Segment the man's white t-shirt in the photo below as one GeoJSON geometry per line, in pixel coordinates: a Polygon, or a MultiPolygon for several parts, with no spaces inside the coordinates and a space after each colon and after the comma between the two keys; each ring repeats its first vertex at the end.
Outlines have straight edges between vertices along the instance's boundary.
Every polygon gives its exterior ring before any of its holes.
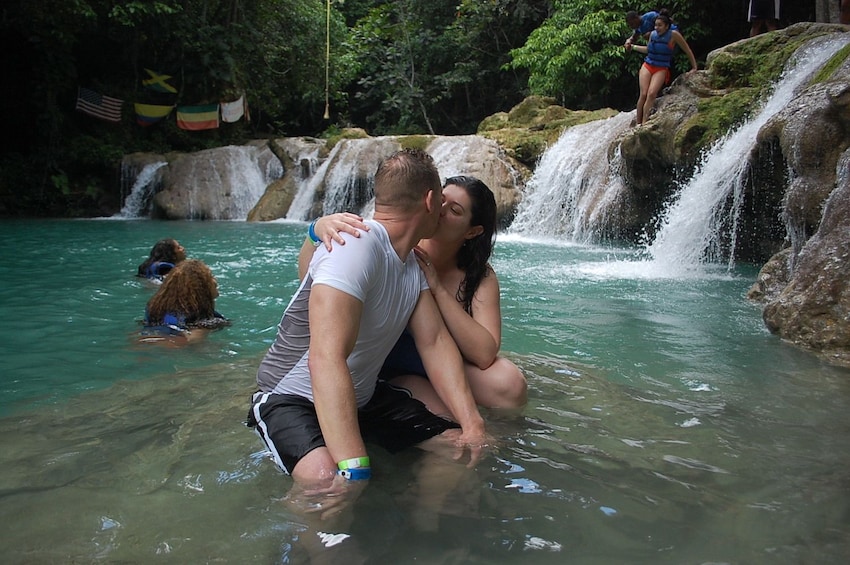
{"type": "Polygon", "coordinates": [[[376,221],[366,221],[371,229],[357,238],[344,234],[346,245],[336,245],[330,253],[321,245],[313,256],[307,274],[283,314],[276,338],[258,369],[257,382],[263,392],[298,395],[313,401],[308,364],[310,332],[322,332],[322,328],[310,328],[308,310],[310,291],[314,285],[326,285],[351,295],[364,304],[356,343],[346,362],[352,375],[358,408],[364,406],[372,396],[382,364],[406,326],[422,291],[429,289],[427,282],[417,263],[412,251],[403,262],[397,255],[383,226],[376,221]]]}

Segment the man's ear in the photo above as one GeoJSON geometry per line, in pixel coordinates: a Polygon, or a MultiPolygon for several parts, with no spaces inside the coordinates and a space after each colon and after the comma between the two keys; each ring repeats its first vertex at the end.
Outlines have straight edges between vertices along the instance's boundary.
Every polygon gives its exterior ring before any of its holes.
{"type": "Polygon", "coordinates": [[[433,209],[433,194],[434,190],[433,189],[426,192],[425,197],[425,203],[426,209],[428,213],[431,213],[433,209]]]}

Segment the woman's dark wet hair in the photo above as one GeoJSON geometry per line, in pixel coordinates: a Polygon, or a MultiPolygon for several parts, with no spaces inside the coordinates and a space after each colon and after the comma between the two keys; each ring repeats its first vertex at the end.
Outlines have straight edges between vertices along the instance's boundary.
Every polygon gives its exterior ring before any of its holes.
{"type": "Polygon", "coordinates": [[[458,290],[457,298],[463,305],[465,310],[472,316],[472,301],[475,293],[483,278],[487,276],[490,269],[489,260],[493,250],[496,226],[496,204],[494,195],[487,185],[479,179],[469,176],[456,176],[447,178],[443,186],[455,185],[464,189],[470,197],[471,205],[471,213],[470,226],[482,225],[483,231],[479,235],[466,241],[460,249],[457,258],[457,267],[464,271],[464,278],[458,290]]]}
{"type": "Polygon", "coordinates": [[[165,262],[175,264],[177,263],[177,253],[178,243],[175,239],[169,238],[165,238],[158,241],[153,247],[148,258],[143,263],[139,265],[138,269],[137,276],[144,277],[148,276],[148,269],[152,263],[159,262],[165,262]]]}

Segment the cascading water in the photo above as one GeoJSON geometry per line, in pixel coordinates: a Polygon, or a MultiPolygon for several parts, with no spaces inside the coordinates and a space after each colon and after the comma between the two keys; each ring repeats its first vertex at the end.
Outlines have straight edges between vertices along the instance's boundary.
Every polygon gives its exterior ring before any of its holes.
{"type": "MultiPolygon", "coordinates": [[[[309,219],[316,213],[315,207],[318,200],[322,203],[322,215],[343,211],[354,212],[368,218],[374,212],[374,176],[381,161],[400,149],[403,143],[401,138],[388,136],[364,139],[341,140],[333,148],[330,154],[312,177],[302,182],[296,195],[286,215],[286,219],[303,221],[309,219]]],[[[478,176],[483,179],[504,178],[496,173],[506,171],[514,176],[515,185],[519,175],[508,161],[499,156],[496,143],[474,135],[461,136],[435,136],[425,149],[432,156],[442,178],[461,174],[478,176]]]]}
{"type": "Polygon", "coordinates": [[[161,161],[138,165],[123,165],[122,170],[122,187],[132,184],[121,211],[113,217],[117,219],[141,218],[150,216],[156,195],[160,190],[180,190],[180,195],[188,205],[187,218],[202,217],[213,220],[245,219],[250,211],[264,193],[269,183],[283,175],[283,166],[264,143],[263,145],[229,146],[185,155],[168,162],[161,161]]]}
{"type": "MultiPolygon", "coordinates": [[[[151,199],[155,191],[158,178],[157,171],[167,164],[166,162],[156,162],[145,165],[135,178],[120,212],[113,217],[126,219],[148,217],[150,210],[151,199]]],[[[128,177],[128,171],[122,170],[122,177],[128,177]]]]}
{"type": "Polygon", "coordinates": [[[215,200],[210,219],[245,219],[252,208],[263,195],[269,183],[283,175],[283,167],[277,159],[269,157],[268,147],[240,146],[229,146],[196,154],[192,166],[196,174],[184,175],[191,183],[187,186],[191,215],[195,216],[194,210],[201,208],[197,203],[202,199],[215,200]],[[261,156],[265,162],[261,164],[261,156]]]}
{"type": "Polygon", "coordinates": [[[399,142],[389,137],[341,140],[334,147],[328,157],[316,171],[312,177],[302,183],[286,215],[287,220],[306,220],[310,219],[317,195],[323,192],[322,203],[322,214],[346,211],[364,214],[373,194],[374,175],[380,162],[389,155],[400,148],[399,142]]]}
{"type": "Polygon", "coordinates": [[[737,224],[746,180],[749,169],[748,157],[756,147],[758,131],[792,100],[798,90],[807,83],[814,72],[847,43],[847,39],[831,38],[825,41],[815,40],[806,43],[793,57],[773,91],[759,111],[750,119],[715,145],[707,152],[693,177],[683,187],[662,215],[661,227],[647,251],[653,262],[670,275],[685,274],[699,268],[704,262],[724,262],[733,263],[737,224]],[[725,247],[728,255],[723,257],[724,239],[730,241],[725,247]]]}
{"type": "Polygon", "coordinates": [[[587,243],[600,233],[604,227],[607,211],[617,203],[619,195],[624,187],[619,171],[618,153],[609,161],[608,148],[617,137],[628,128],[634,117],[634,112],[619,114],[606,120],[587,123],[567,129],[553,146],[545,151],[527,185],[516,217],[509,230],[510,234],[539,237],[565,237],[577,242],[587,243]]]}

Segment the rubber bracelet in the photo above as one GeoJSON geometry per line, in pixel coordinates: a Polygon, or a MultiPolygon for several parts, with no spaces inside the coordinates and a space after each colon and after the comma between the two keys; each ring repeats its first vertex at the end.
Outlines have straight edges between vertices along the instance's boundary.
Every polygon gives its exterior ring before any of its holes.
{"type": "Polygon", "coordinates": [[[321,242],[321,241],[316,234],[314,229],[316,224],[318,220],[314,220],[310,225],[308,229],[308,236],[312,242],[314,246],[318,246],[321,242]]]}
{"type": "Polygon", "coordinates": [[[367,456],[361,457],[353,458],[341,461],[338,464],[338,469],[343,470],[347,470],[359,468],[370,468],[370,458],[367,456]]]}
{"type": "Polygon", "coordinates": [[[337,471],[337,474],[348,480],[367,480],[371,478],[371,469],[368,467],[364,467],[362,468],[357,468],[342,470],[342,469],[337,471]]]}

